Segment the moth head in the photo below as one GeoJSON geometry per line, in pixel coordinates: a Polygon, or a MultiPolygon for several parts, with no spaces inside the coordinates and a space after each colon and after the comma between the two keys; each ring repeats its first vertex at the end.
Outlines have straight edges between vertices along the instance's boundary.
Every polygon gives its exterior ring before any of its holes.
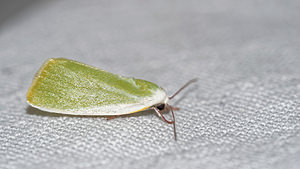
{"type": "Polygon", "coordinates": [[[161,111],[165,109],[165,105],[166,104],[162,103],[155,106],[155,107],[161,111]]]}

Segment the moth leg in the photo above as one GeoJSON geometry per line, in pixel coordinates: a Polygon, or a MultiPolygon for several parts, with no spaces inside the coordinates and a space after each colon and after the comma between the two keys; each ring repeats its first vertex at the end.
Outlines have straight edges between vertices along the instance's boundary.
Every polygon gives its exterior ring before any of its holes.
{"type": "Polygon", "coordinates": [[[171,106],[167,105],[170,109],[172,114],[173,119],[174,120],[170,121],[166,119],[158,108],[154,107],[153,108],[160,118],[161,117],[166,123],[170,124],[173,124],[174,138],[176,140],[177,140],[176,131],[175,122],[175,118],[174,114],[173,109],[171,106]]]}
{"type": "Polygon", "coordinates": [[[174,111],[177,111],[181,109],[178,107],[172,107],[173,112],[174,111]]]}
{"type": "Polygon", "coordinates": [[[167,107],[171,107],[173,111],[177,111],[181,109],[178,107],[173,107],[169,105],[168,106],[164,106],[166,107],[162,110],[160,111],[163,112],[169,112],[170,110],[171,109],[167,107]]]}
{"type": "Polygon", "coordinates": [[[113,116],[109,116],[105,119],[107,120],[111,120],[114,119],[118,117],[119,116],[115,115],[113,116]]]}
{"type": "Polygon", "coordinates": [[[153,107],[153,108],[157,114],[157,115],[163,119],[163,121],[169,124],[173,124],[174,122],[175,121],[170,121],[166,119],[163,115],[160,110],[155,107],[153,107]]]}

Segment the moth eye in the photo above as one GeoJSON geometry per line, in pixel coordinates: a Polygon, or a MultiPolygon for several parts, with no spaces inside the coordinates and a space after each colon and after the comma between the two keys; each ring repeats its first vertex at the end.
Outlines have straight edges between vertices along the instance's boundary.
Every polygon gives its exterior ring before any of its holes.
{"type": "Polygon", "coordinates": [[[165,108],[165,104],[161,104],[156,107],[160,110],[163,110],[165,108]]]}

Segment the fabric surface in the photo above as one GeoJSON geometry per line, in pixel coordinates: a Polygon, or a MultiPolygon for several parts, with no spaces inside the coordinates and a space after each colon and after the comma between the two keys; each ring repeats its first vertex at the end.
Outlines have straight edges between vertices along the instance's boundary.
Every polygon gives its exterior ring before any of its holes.
{"type": "Polygon", "coordinates": [[[300,38],[299,1],[264,0],[242,1],[229,0],[195,1],[95,1],[65,0],[61,1],[30,1],[26,7],[0,23],[0,169],[38,169],[63,168],[67,169],[124,168],[177,168],[248,169],[252,168],[263,169],[300,169],[300,109],[299,105],[300,87],[300,38]],[[52,57],[63,57],[79,61],[119,74],[148,80],[165,88],[168,94],[172,94],[188,80],[196,77],[200,80],[171,100],[172,105],[181,108],[176,114],[178,140],[174,142],[172,126],[164,123],[152,110],[110,120],[100,117],[80,117],[47,113],[30,107],[26,103],[25,95],[34,75],[45,60],[52,57]]]}

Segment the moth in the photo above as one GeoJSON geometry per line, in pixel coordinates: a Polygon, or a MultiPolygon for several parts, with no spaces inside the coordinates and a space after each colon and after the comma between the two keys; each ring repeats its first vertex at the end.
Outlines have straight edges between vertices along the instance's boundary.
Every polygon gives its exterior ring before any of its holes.
{"type": "Polygon", "coordinates": [[[150,109],[153,109],[167,124],[173,124],[174,133],[174,137],[176,141],[175,117],[173,110],[176,109],[168,104],[169,101],[183,89],[191,83],[196,81],[196,79],[191,80],[182,87],[174,94],[170,97],[168,97],[164,89],[155,84],[145,80],[121,76],[75,61],[63,58],[51,58],[45,62],[37,72],[27,93],[27,100],[28,104],[35,108],[49,112],[74,115],[87,116],[109,116],[109,118],[121,115],[131,114],[150,109]],[[172,120],[167,120],[161,111],[172,111],[172,120]]]}

